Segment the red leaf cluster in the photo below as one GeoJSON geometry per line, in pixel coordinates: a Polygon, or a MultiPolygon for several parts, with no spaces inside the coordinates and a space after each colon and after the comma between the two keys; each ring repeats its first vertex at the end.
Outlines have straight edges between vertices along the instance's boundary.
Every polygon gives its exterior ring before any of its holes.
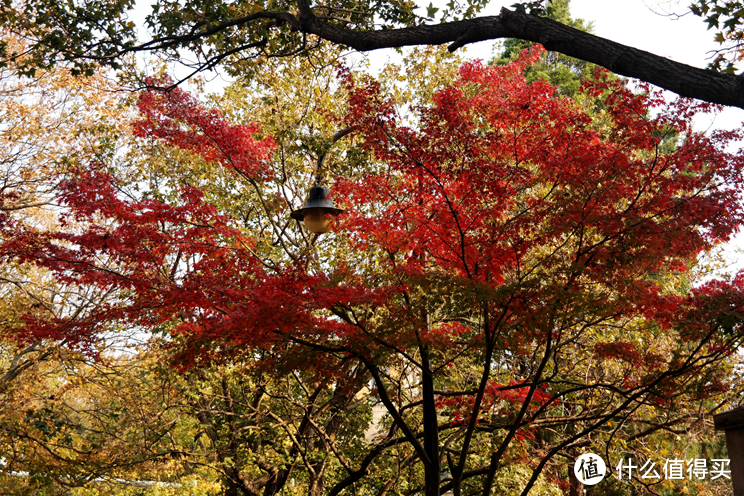
{"type": "MultiPolygon", "coordinates": [[[[167,328],[192,350],[267,348],[280,341],[286,348],[331,349],[372,357],[375,347],[404,346],[422,339],[442,347],[478,346],[484,334],[495,335],[496,328],[477,330],[434,322],[423,334],[419,309],[409,301],[412,288],[423,287],[457,298],[457,309],[482,309],[499,317],[499,340],[518,353],[546,340],[556,340],[582,323],[639,315],[669,326],[684,319],[682,313],[699,302],[666,292],[655,275],[685,271],[702,251],[732,235],[744,218],[737,191],[742,181],[743,157],[725,152],[725,144],[740,137],[735,132],[705,136],[691,130],[690,117],[701,108],[687,101],[656,111],[662,100],[651,92],[633,93],[619,81],[594,80],[585,90],[589,103],[595,97],[598,107],[555,96],[555,89],[541,80],[528,85],[521,72],[539,53],[535,50],[502,68],[468,62],[450,87],[438,93],[430,105],[417,108],[414,123],[401,121],[394,104],[374,81],[358,85],[350,73],[341,75],[350,93],[346,125],[354,127],[381,166],[357,180],[338,178],[334,197],[350,211],[338,225],[360,257],[367,252],[384,253],[377,274],[339,265],[329,274],[311,269],[306,258],[267,268],[236,221],[207,202],[197,188],[183,187],[177,204],[121,196],[115,179],[94,165],[61,185],[61,200],[67,208],[68,229],[41,233],[26,225],[7,232],[0,250],[3,260],[37,263],[68,283],[108,288],[121,296],[84,319],[30,324],[23,332],[36,337],[84,336],[95,332],[102,321],[118,320],[148,328],[167,328]],[[349,317],[355,308],[385,309],[384,325],[369,327],[364,317],[349,317]],[[664,140],[677,140],[670,150],[663,150],[664,140]]],[[[181,90],[144,92],[138,103],[141,119],[134,124],[137,135],[189,151],[258,182],[272,178],[271,138],[257,139],[257,126],[231,126],[217,110],[207,109],[181,90]]],[[[640,363],[634,351],[616,342],[596,352],[619,354],[630,363],[640,363]]]]}
{"type": "MultiPolygon", "coordinates": [[[[254,138],[260,131],[257,125],[230,125],[218,109],[207,109],[193,97],[180,88],[176,87],[166,91],[151,90],[141,93],[137,104],[141,118],[133,124],[135,136],[157,138],[168,144],[198,154],[208,161],[215,161],[252,179],[259,181],[267,180],[274,176],[268,158],[274,146],[273,139],[269,137],[258,140],[254,138]]],[[[150,79],[146,83],[156,86],[169,86],[171,81],[150,79]]]]}

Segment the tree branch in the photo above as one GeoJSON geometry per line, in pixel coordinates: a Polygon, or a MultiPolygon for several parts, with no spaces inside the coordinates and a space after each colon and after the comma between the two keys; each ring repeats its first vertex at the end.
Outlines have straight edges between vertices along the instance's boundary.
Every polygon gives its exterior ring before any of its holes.
{"type": "Polygon", "coordinates": [[[713,103],[744,108],[744,77],[720,73],[697,68],[577,30],[549,19],[502,9],[498,16],[488,16],[462,21],[389,30],[359,31],[332,26],[315,18],[301,20],[302,29],[334,43],[343,44],[360,51],[368,51],[384,48],[419,45],[436,45],[450,43],[449,50],[453,51],[473,42],[509,37],[523,39],[542,44],[546,49],[594,63],[621,75],[643,80],[686,97],[695,98],[713,103]]]}

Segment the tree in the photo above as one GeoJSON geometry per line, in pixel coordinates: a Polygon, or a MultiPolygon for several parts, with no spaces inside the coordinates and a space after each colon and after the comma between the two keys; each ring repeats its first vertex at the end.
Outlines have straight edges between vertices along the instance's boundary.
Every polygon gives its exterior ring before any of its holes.
{"type": "Polygon", "coordinates": [[[26,369],[12,388],[3,398],[0,426],[0,444],[3,448],[3,465],[0,477],[6,487],[2,493],[15,496],[37,494],[51,495],[70,494],[77,496],[99,494],[97,490],[123,496],[130,494],[133,489],[150,487],[161,494],[205,495],[220,485],[207,471],[173,454],[194,440],[197,429],[196,419],[188,415],[180,392],[181,378],[172,374],[156,351],[141,351],[136,355],[111,356],[116,350],[103,350],[96,361],[81,353],[59,348],[55,355],[26,369]]]}
{"type": "Polygon", "coordinates": [[[294,56],[318,47],[323,40],[362,51],[393,47],[448,44],[451,51],[473,42],[501,38],[518,38],[542,44],[546,49],[600,65],[618,74],[640,79],[685,96],[725,105],[744,107],[744,79],[738,76],[699,69],[583,32],[537,15],[543,12],[545,1],[524,2],[516,5],[514,10],[503,9],[498,16],[475,17],[486,3],[480,0],[460,4],[452,3],[441,12],[440,23],[430,23],[438,10],[430,4],[425,16],[415,14],[416,5],[408,0],[360,3],[348,1],[314,5],[307,1],[268,3],[257,1],[234,2],[191,0],[184,2],[170,1],[154,3],[145,23],[151,31],[147,42],[137,39],[137,26],[128,18],[135,1],[102,2],[91,0],[79,4],[42,0],[29,0],[22,3],[5,3],[0,11],[0,21],[8,29],[31,41],[32,45],[24,53],[5,46],[5,59],[15,60],[23,55],[24,70],[31,75],[39,68],[48,68],[62,62],[70,63],[76,72],[92,74],[97,64],[119,68],[126,54],[154,52],[185,62],[185,52],[195,57],[189,64],[197,72],[223,64],[237,73],[263,56],[294,56]]]}
{"type": "Polygon", "coordinates": [[[321,495],[326,481],[335,482],[339,468],[363,441],[363,429],[370,410],[365,398],[348,387],[332,387],[311,374],[297,371],[285,376],[255,367],[246,357],[242,363],[206,366],[180,373],[168,365],[169,349],[161,343],[150,343],[122,356],[103,349],[97,360],[64,349],[24,370],[0,404],[0,442],[4,455],[0,479],[14,489],[3,494],[70,494],[81,496],[107,490],[123,496],[132,488],[149,488],[157,494],[179,494],[273,495],[291,492],[321,495]]]}
{"type": "MultiPolygon", "coordinates": [[[[537,486],[568,489],[567,462],[586,446],[607,454],[611,463],[661,433],[694,422],[699,408],[714,410],[737,388],[732,353],[741,342],[742,277],[692,286],[697,256],[729,237],[741,224],[743,212],[736,193],[742,182],[743,157],[725,152],[725,145],[741,135],[722,131],[707,137],[692,131],[690,118],[705,107],[682,100],[667,108],[654,92],[632,93],[621,82],[598,78],[573,101],[542,80],[526,84],[522,71],[540,55],[537,51],[503,67],[463,66],[457,79],[415,108],[408,128],[378,83],[347,71],[342,74],[349,111],[327,113],[362,142],[361,151],[347,150],[363,170],[335,182],[334,195],[349,210],[330,237],[310,237],[285,219],[300,199],[283,189],[292,162],[270,156],[277,143],[255,126],[229,124],[218,110],[204,108],[180,89],[142,94],[135,130],[144,140],[174,147],[170,159],[208,162],[219,170],[222,193],[188,169],[167,184],[120,176],[100,162],[82,166],[59,188],[67,222],[75,222],[75,231],[43,232],[19,225],[0,246],[4,260],[35,264],[65,281],[106,289],[114,298],[82,320],[38,325],[32,320],[18,331],[26,336],[62,334],[85,339],[109,321],[167,333],[179,368],[199,370],[227,359],[276,376],[299,373],[308,390],[283,396],[305,403],[287,419],[308,418],[306,451],[292,451],[287,466],[322,445],[334,458],[302,461],[309,475],[317,462],[334,464],[326,483],[307,477],[333,496],[353,487],[428,494],[502,491],[506,473],[520,477],[522,495],[537,486]],[[350,426],[348,416],[355,399],[387,411],[368,444],[351,443],[356,457],[349,458],[333,438],[350,426]],[[329,401],[327,410],[315,410],[313,387],[329,401]],[[242,206],[219,197],[247,190],[242,206]],[[322,425],[311,415],[328,414],[322,425]]],[[[365,429],[357,423],[351,438],[365,429]]]]}
{"type": "Polygon", "coordinates": [[[718,29],[714,39],[722,46],[711,63],[710,68],[732,74],[736,71],[736,63],[742,60],[744,32],[742,28],[744,13],[741,2],[726,2],[719,0],[697,0],[691,4],[689,8],[694,15],[704,18],[708,25],[708,29],[718,29]],[[725,63],[726,67],[721,67],[725,63]]]}
{"type": "MultiPolygon", "coordinates": [[[[0,132],[0,162],[2,169],[0,184],[0,236],[7,242],[8,231],[25,225],[40,230],[59,227],[55,222],[55,188],[69,168],[73,157],[86,162],[98,158],[102,159],[115,152],[98,140],[93,146],[91,136],[122,125],[126,118],[120,113],[120,97],[114,85],[99,75],[88,78],[75,78],[66,69],[38,73],[35,80],[20,77],[17,65],[0,69],[0,117],[5,124],[0,132]]],[[[106,296],[89,288],[85,291],[59,281],[51,281],[49,275],[42,270],[4,263],[0,269],[0,291],[2,295],[1,322],[5,329],[21,325],[20,317],[33,315],[36,320],[43,321],[75,315],[84,315],[88,306],[101,304],[106,296]]],[[[24,360],[14,360],[8,369],[3,370],[4,378],[0,380],[0,386],[23,368],[24,360]]],[[[26,49],[22,40],[11,36],[4,36],[3,43],[20,51],[26,49]]],[[[26,341],[32,355],[43,350],[45,344],[26,341]]]]}
{"type": "MultiPolygon", "coordinates": [[[[36,79],[21,78],[15,64],[0,69],[0,118],[4,123],[0,136],[0,165],[3,174],[0,180],[0,233],[11,226],[32,225],[42,228],[54,224],[53,201],[55,186],[68,165],[64,157],[76,155],[82,160],[88,160],[102,151],[88,146],[88,134],[93,126],[99,129],[115,120],[113,114],[118,104],[112,85],[101,77],[75,78],[65,69],[38,73],[36,79]]],[[[24,325],[23,316],[45,321],[62,315],[83,314],[87,306],[99,304],[105,297],[95,291],[79,292],[77,288],[53,280],[42,269],[10,263],[0,266],[0,322],[4,331],[24,325]]],[[[4,401],[20,375],[59,354],[62,343],[45,340],[8,341],[4,332],[0,344],[2,355],[0,370],[0,396],[4,401]]],[[[22,52],[25,46],[22,39],[4,33],[3,44],[22,52]]]]}
{"type": "MultiPolygon", "coordinates": [[[[39,422],[60,416],[55,425],[71,435],[60,440],[56,429],[45,437],[25,434],[24,428],[38,434],[23,417],[6,432],[20,447],[30,443],[52,453],[53,464],[43,457],[21,457],[13,460],[13,470],[44,474],[48,486],[54,486],[60,478],[74,477],[67,485],[100,486],[99,477],[133,480],[170,478],[176,466],[200,466],[220,474],[227,494],[276,494],[290,486],[320,495],[327,480],[333,481],[341,459],[354,457],[347,452],[363,439],[363,426],[369,407],[359,390],[365,387],[361,372],[356,388],[335,388],[326,380],[303,373],[292,374],[290,381],[272,375],[270,370],[252,370],[247,364],[256,360],[249,356],[232,365],[216,365],[178,376],[149,367],[110,367],[103,376],[117,376],[115,382],[121,390],[120,396],[98,393],[100,408],[79,414],[64,401],[83,395],[78,388],[67,388],[67,399],[46,383],[38,386],[56,400],[52,406],[44,403],[39,422]],[[144,371],[149,382],[168,384],[160,413],[151,407],[159,398],[143,398],[138,384],[144,371]],[[93,437],[97,447],[74,459],[63,456],[90,444],[93,437]],[[152,423],[136,415],[121,415],[123,405],[152,418],[152,423]],[[128,432],[152,432],[152,438],[139,440],[128,437],[128,432]],[[171,469],[158,469],[162,460],[171,460],[171,469]],[[90,434],[88,415],[94,417],[96,429],[90,434]],[[183,420],[176,422],[173,418],[192,419],[190,428],[183,420]],[[120,448],[129,440],[132,449],[120,448]]],[[[137,189],[147,187],[144,196],[162,202],[178,200],[178,191],[185,183],[201,187],[210,201],[250,228],[265,261],[277,256],[272,237],[291,220],[271,217],[274,226],[264,230],[266,216],[280,206],[267,185],[241,181],[221,166],[157,142],[149,134],[141,143],[131,143],[120,156],[109,155],[106,162],[137,189]],[[235,187],[251,188],[249,194],[235,187]]],[[[254,81],[253,101],[231,106],[232,113],[262,114],[261,123],[276,137],[270,140],[285,156],[276,166],[293,175],[303,168],[300,150],[316,155],[326,145],[320,137],[301,134],[309,128],[322,134],[329,125],[319,112],[306,112],[310,104],[332,109],[333,91],[328,91],[318,98],[317,86],[284,84],[284,78],[294,81],[304,77],[318,83],[324,78],[330,87],[335,81],[330,70],[313,75],[313,63],[322,61],[296,59],[296,67],[283,67],[263,85],[259,78],[254,81]],[[300,93],[292,98],[295,107],[284,107],[288,91],[300,93]]],[[[105,316],[111,305],[99,304],[100,314],[68,318],[60,328],[17,307],[26,327],[5,330],[17,340],[54,338],[91,348],[101,332],[118,322],[105,316]],[[76,332],[95,321],[99,322],[88,336],[76,332]]],[[[11,240],[16,233],[26,230],[30,236],[45,237],[46,230],[22,222],[5,225],[7,254],[21,247],[11,240]]],[[[287,245],[306,251],[310,240],[300,231],[295,239],[285,235],[287,245]]],[[[295,178],[282,179],[275,193],[293,196],[295,178]]],[[[235,147],[249,162],[255,159],[244,142],[235,147]]],[[[88,223],[82,218],[72,221],[69,211],[66,225],[82,228],[88,223]]],[[[35,402],[19,395],[7,407],[35,402]]],[[[187,265],[199,258],[184,252],[180,260],[187,265]]],[[[109,297],[127,299],[126,292],[106,291],[109,297]]],[[[192,112],[202,110],[187,100],[180,102],[192,112]]],[[[236,136],[228,133],[215,151],[236,136]]],[[[210,121],[208,111],[198,123],[203,126],[210,121]]],[[[111,271],[117,270],[117,259],[109,259],[111,271]]],[[[111,141],[108,132],[94,138],[111,141]]],[[[142,99],[143,116],[149,105],[142,99]]],[[[340,363],[339,370],[354,370],[340,363]]],[[[102,155],[92,163],[104,163],[102,155]]],[[[70,381],[64,373],[58,380],[70,381]]],[[[236,84],[235,91],[246,90],[236,84]]],[[[140,357],[149,363],[151,356],[140,357]]]]}
{"type": "MultiPolygon", "coordinates": [[[[613,357],[626,364],[612,382],[625,401],[672,406],[676,401],[670,387],[681,383],[647,389],[655,380],[678,375],[672,364],[683,355],[690,364],[703,357],[691,348],[678,348],[665,358],[664,372],[649,363],[633,362],[634,350],[670,349],[657,340],[686,334],[691,316],[660,322],[658,310],[681,303],[664,286],[684,289],[684,267],[663,266],[692,260],[670,244],[648,259],[641,253],[653,249],[652,237],[682,233],[667,223],[674,217],[668,209],[681,207],[698,194],[677,192],[663,200],[649,191],[666,188],[655,180],[678,182],[682,170],[671,170],[674,155],[690,157],[684,149],[701,151],[691,130],[676,120],[635,119],[646,112],[645,98],[623,92],[616,82],[598,86],[615,89],[607,101],[611,129],[594,128],[607,138],[611,158],[607,164],[593,152],[585,170],[581,165],[583,153],[568,143],[588,143],[577,136],[576,119],[568,118],[571,137],[557,143],[551,113],[561,107],[555,98],[540,99],[539,91],[552,96],[554,88],[536,83],[523,87],[495,69],[466,66],[454,87],[437,95],[434,107],[421,113],[417,128],[399,127],[392,106],[372,85],[364,85],[352,98],[356,112],[347,123],[368,130],[366,144],[391,168],[342,192],[358,205],[354,212],[379,211],[378,216],[351,216],[344,226],[364,226],[354,234],[360,247],[379,247],[392,277],[391,286],[415,280],[417,289],[399,289],[402,300],[397,310],[408,317],[380,325],[354,306],[346,305],[345,321],[372,334],[371,339],[406,358],[423,376],[440,374],[439,394],[454,394],[439,405],[448,405],[452,424],[428,427],[447,436],[440,444],[461,449],[448,462],[454,494],[459,494],[467,468],[486,476],[477,485],[487,494],[505,449],[522,426],[532,425],[534,439],[547,453],[538,464],[523,495],[553,456],[577,441],[574,421],[598,419],[614,408],[621,424],[644,421],[618,413],[625,408],[608,397],[589,407],[585,379],[596,371],[570,365],[584,363],[586,352],[568,350],[574,344],[594,350],[594,358],[613,357]],[[457,362],[471,342],[461,338],[478,328],[478,369],[464,371],[469,380],[457,385],[441,368],[457,362]],[[504,432],[494,445],[490,461],[469,467],[468,443],[477,443],[478,425],[485,432],[504,432]],[[670,125],[686,137],[675,151],[664,156],[660,145],[670,125]],[[578,409],[558,420],[549,405],[559,398],[578,409]],[[627,281],[596,279],[604,269],[640,276],[627,281]],[[625,127],[644,130],[646,144],[628,136],[609,137],[625,127]],[[478,418],[481,402],[492,402],[485,412],[500,404],[497,415],[489,420],[478,418]],[[650,312],[623,306],[651,295],[650,312]],[[546,440],[539,427],[542,414],[550,418],[551,434],[546,440]],[[626,183],[624,177],[633,161],[641,174],[626,183]],[[616,152],[641,147],[618,163],[616,152]],[[637,378],[625,383],[634,366],[644,369],[637,378]],[[435,366],[426,365],[430,350],[436,350],[435,366]],[[616,336],[607,326],[623,329],[624,337],[616,336]],[[644,236],[634,230],[649,221],[644,236]],[[423,337],[414,336],[417,324],[423,337]],[[474,388],[465,396],[468,382],[474,388]]],[[[439,468],[432,453],[427,469],[438,476],[439,468]]],[[[390,385],[381,377],[375,377],[380,392],[390,385]]],[[[598,376],[593,386],[604,389],[598,376]]],[[[395,417],[402,430],[405,419],[395,417]]],[[[425,446],[418,455],[425,460],[425,446]]]]}
{"type": "MultiPolygon", "coordinates": [[[[152,410],[152,405],[163,406],[154,395],[138,403],[145,388],[154,393],[154,381],[143,386],[141,363],[110,362],[110,352],[130,335],[116,323],[85,339],[86,355],[75,349],[82,341],[67,333],[23,335],[22,329],[28,325],[44,328],[85,318],[90,309],[105,306],[109,295],[105,290],[57,279],[39,266],[11,263],[0,264],[0,444],[3,455],[0,470],[5,494],[75,494],[78,488],[117,475],[134,481],[149,463],[164,471],[157,462],[163,455],[152,450],[153,439],[142,435],[143,431],[165,430],[158,421],[169,414],[152,410]]],[[[16,65],[0,69],[0,117],[4,124],[0,133],[0,235],[3,243],[12,243],[12,232],[29,229],[39,232],[75,229],[74,225],[60,226],[57,216],[61,207],[56,201],[57,187],[78,161],[86,163],[110,159],[118,152],[112,145],[129,120],[118,87],[100,75],[74,78],[68,70],[38,71],[34,79],[20,77],[16,65]]],[[[23,40],[4,34],[4,44],[23,51],[23,40]]]]}
{"type": "MultiPolygon", "coordinates": [[[[597,66],[554,52],[545,52],[542,57],[542,61],[536,63],[527,68],[527,81],[531,82],[539,78],[544,79],[558,88],[561,93],[573,97],[578,94],[582,81],[591,77],[597,66]]],[[[546,9],[545,17],[584,32],[592,32],[593,23],[586,24],[583,19],[572,19],[569,10],[570,0],[552,0],[546,9]]],[[[495,63],[502,65],[518,58],[522,50],[530,48],[533,44],[528,41],[509,38],[504,41],[504,48],[495,63]]]]}

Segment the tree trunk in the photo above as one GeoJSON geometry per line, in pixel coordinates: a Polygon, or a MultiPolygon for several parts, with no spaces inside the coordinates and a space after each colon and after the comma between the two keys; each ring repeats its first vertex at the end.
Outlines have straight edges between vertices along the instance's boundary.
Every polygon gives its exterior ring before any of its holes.
{"type": "Polygon", "coordinates": [[[573,465],[570,465],[568,469],[569,475],[569,484],[570,482],[569,491],[569,496],[584,496],[583,485],[578,479],[575,475],[573,468],[573,465]]]}
{"type": "Polygon", "coordinates": [[[440,468],[439,442],[437,416],[434,394],[434,383],[428,353],[425,348],[422,348],[422,383],[423,405],[424,449],[427,455],[429,463],[425,463],[425,496],[439,496],[441,466],[440,468]]]}

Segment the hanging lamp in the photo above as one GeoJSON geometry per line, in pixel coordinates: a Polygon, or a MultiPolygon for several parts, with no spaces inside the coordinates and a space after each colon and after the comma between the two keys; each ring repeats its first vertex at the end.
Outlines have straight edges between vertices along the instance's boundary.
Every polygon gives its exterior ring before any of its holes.
{"type": "Polygon", "coordinates": [[[303,207],[292,212],[289,216],[299,221],[303,221],[307,229],[311,232],[316,234],[320,234],[329,232],[331,228],[330,226],[331,216],[336,217],[345,210],[336,208],[332,200],[328,199],[329,190],[324,186],[317,184],[310,189],[309,196],[303,207]]]}

